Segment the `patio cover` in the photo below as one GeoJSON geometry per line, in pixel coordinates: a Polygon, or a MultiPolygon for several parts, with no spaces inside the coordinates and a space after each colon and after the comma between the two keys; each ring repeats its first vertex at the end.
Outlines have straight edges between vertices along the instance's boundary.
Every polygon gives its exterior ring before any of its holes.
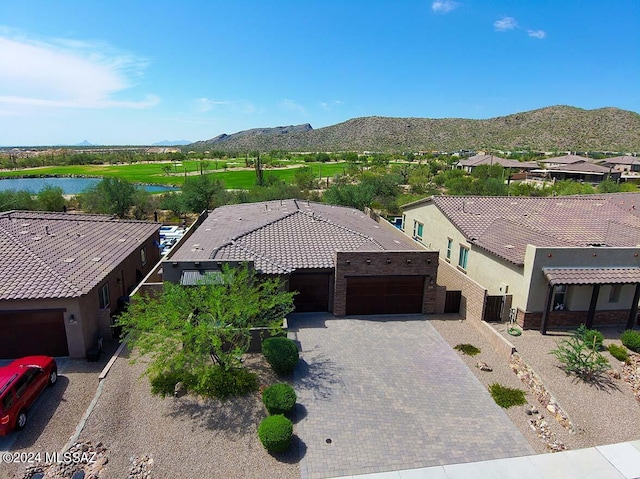
{"type": "Polygon", "coordinates": [[[583,285],[606,284],[627,284],[640,283],[640,267],[603,267],[599,268],[543,268],[542,271],[550,286],[561,285],[583,285]]]}

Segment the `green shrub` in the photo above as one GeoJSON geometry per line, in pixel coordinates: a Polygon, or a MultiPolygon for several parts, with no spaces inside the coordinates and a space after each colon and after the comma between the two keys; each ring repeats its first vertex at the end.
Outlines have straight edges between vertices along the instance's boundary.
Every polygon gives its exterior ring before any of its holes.
{"type": "Polygon", "coordinates": [[[600,351],[603,346],[604,336],[600,331],[593,329],[587,329],[585,325],[581,325],[578,330],[582,335],[582,339],[589,348],[595,351],[600,351]]]}
{"type": "Polygon", "coordinates": [[[632,330],[627,330],[622,333],[620,338],[621,342],[629,349],[635,352],[640,353],[640,331],[632,330]]]}
{"type": "Polygon", "coordinates": [[[508,388],[497,383],[494,383],[489,386],[490,393],[497,405],[503,408],[509,408],[513,406],[526,404],[525,392],[519,389],[508,388]]]}
{"type": "Polygon", "coordinates": [[[620,361],[625,362],[629,362],[629,354],[626,348],[622,346],[615,344],[610,344],[608,348],[609,353],[615,358],[620,361]]]}
{"type": "Polygon", "coordinates": [[[267,361],[275,372],[279,374],[287,374],[293,371],[299,359],[299,354],[296,344],[290,339],[283,337],[272,337],[263,341],[262,346],[262,351],[267,361]]]}
{"type": "Polygon", "coordinates": [[[194,392],[209,397],[215,397],[221,399],[226,399],[230,397],[245,395],[258,390],[258,379],[256,374],[243,368],[224,369],[217,365],[211,366],[198,375],[198,381],[193,387],[194,392]]]}
{"type": "Polygon", "coordinates": [[[178,382],[183,382],[187,388],[193,387],[194,381],[194,377],[190,373],[183,371],[166,371],[151,377],[150,380],[152,394],[162,396],[160,397],[174,396],[175,386],[178,382]]]}
{"type": "Polygon", "coordinates": [[[262,400],[266,408],[270,415],[283,414],[293,410],[297,399],[295,391],[289,384],[283,383],[277,383],[265,389],[262,393],[262,400]]]}
{"type": "Polygon", "coordinates": [[[459,344],[454,347],[454,349],[455,349],[462,352],[463,354],[471,356],[475,356],[481,352],[481,350],[473,345],[471,344],[465,343],[463,344],[459,344]]]}
{"type": "Polygon", "coordinates": [[[590,347],[584,340],[586,328],[582,325],[575,331],[574,331],[571,338],[560,341],[557,349],[550,351],[563,365],[563,369],[569,374],[573,374],[586,381],[590,381],[597,380],[601,374],[609,368],[609,364],[606,358],[601,355],[597,350],[593,349],[593,342],[590,347]]]}
{"type": "Polygon", "coordinates": [[[277,453],[286,451],[291,446],[293,431],[293,426],[291,421],[281,414],[269,416],[260,422],[258,429],[258,435],[261,442],[267,451],[271,453],[277,453]]]}

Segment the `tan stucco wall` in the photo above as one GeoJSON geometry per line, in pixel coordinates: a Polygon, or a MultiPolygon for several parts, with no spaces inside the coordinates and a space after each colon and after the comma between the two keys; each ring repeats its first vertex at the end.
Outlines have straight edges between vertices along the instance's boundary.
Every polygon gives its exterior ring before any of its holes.
{"type": "Polygon", "coordinates": [[[418,207],[404,211],[406,222],[404,226],[406,234],[411,235],[413,231],[413,221],[416,220],[424,224],[424,230],[422,243],[429,249],[438,250],[442,260],[446,261],[447,246],[448,238],[453,239],[450,264],[459,270],[458,266],[460,244],[469,248],[466,274],[470,278],[484,287],[489,295],[513,295],[512,307],[522,307],[526,304],[528,282],[524,275],[524,268],[520,267],[501,259],[494,255],[469,243],[459,230],[451,223],[433,203],[427,203],[418,207]],[[504,284],[508,285],[508,292],[500,289],[504,284]]]}

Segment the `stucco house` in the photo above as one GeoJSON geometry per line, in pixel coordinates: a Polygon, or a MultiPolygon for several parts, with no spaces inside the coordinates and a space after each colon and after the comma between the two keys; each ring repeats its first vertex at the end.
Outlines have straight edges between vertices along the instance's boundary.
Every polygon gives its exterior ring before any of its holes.
{"type": "MultiPolygon", "coordinates": [[[[295,299],[296,311],[329,311],[337,315],[392,313],[429,313],[437,311],[437,287],[438,254],[415,242],[384,220],[377,221],[357,209],[297,200],[280,200],[264,202],[222,206],[206,214],[162,263],[162,281],[193,285],[194,280],[221,269],[224,263],[248,262],[261,274],[281,277],[289,291],[298,291],[295,299]]],[[[440,299],[444,300],[444,290],[440,289],[440,299]]]]}
{"type": "Polygon", "coordinates": [[[159,223],[118,220],[106,215],[77,214],[22,211],[9,211],[0,213],[0,320],[0,358],[12,358],[34,354],[59,356],[84,357],[88,349],[94,348],[98,337],[111,337],[111,315],[118,309],[119,301],[126,297],[159,260],[159,223]]]}
{"type": "Polygon", "coordinates": [[[474,155],[476,156],[461,160],[456,164],[456,168],[465,170],[470,173],[476,168],[481,165],[500,165],[500,166],[518,171],[527,171],[538,168],[538,164],[535,162],[522,162],[510,159],[506,159],[492,155],[474,155]]]}
{"type": "Polygon", "coordinates": [[[640,292],[640,193],[621,193],[562,197],[514,197],[434,196],[403,206],[403,227],[405,232],[427,248],[439,250],[440,264],[437,283],[446,287],[448,296],[456,292],[461,296],[461,311],[469,318],[504,322],[512,315],[524,328],[540,328],[544,333],[549,326],[624,324],[631,328],[636,322],[640,292]]]}

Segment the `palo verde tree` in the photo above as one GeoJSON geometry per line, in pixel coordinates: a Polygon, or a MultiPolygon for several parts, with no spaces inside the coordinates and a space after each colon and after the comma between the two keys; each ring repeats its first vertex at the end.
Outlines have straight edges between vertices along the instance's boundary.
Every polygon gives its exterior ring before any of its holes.
{"type": "Polygon", "coordinates": [[[250,341],[250,328],[257,326],[280,328],[285,315],[293,310],[293,293],[283,291],[280,279],[260,279],[254,271],[246,266],[232,267],[225,266],[221,272],[202,284],[195,286],[182,286],[165,282],[162,294],[154,297],[144,295],[131,303],[126,311],[120,315],[118,322],[123,328],[123,333],[129,335],[129,342],[135,358],[142,357],[150,361],[146,373],[152,380],[160,376],[175,378],[171,390],[177,381],[185,381],[197,390],[206,391],[213,371],[219,377],[230,371],[241,369],[240,357],[247,351],[250,341]]]}

